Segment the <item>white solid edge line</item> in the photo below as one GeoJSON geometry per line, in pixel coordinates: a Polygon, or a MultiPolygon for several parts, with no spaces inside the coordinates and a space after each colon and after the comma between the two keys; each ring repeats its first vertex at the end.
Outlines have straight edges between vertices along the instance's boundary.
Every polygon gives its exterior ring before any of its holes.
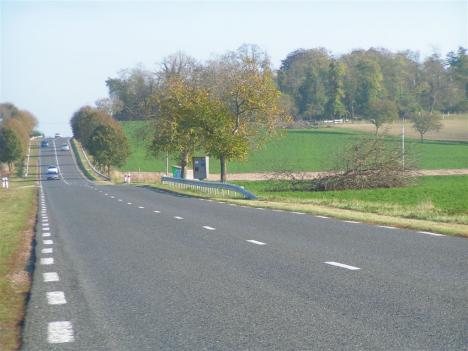
{"type": "Polygon", "coordinates": [[[295,211],[294,211],[290,213],[296,214],[303,215],[306,213],[295,211]]]}
{"type": "Polygon", "coordinates": [[[66,304],[67,302],[63,291],[52,291],[46,293],[47,300],[49,305],[57,305],[66,304]]]}
{"type": "Polygon", "coordinates": [[[266,245],[266,243],[254,240],[245,240],[248,242],[258,245],[266,245]]]}
{"type": "Polygon", "coordinates": [[[45,257],[47,258],[41,258],[40,260],[40,264],[43,265],[50,265],[54,264],[54,258],[50,257],[45,257]]]}
{"type": "Polygon", "coordinates": [[[58,273],[54,272],[46,272],[44,273],[43,274],[43,281],[46,282],[55,282],[59,281],[59,278],[58,273]]]}
{"type": "Polygon", "coordinates": [[[205,229],[213,231],[217,229],[216,228],[208,226],[203,226],[204,229],[205,227],[205,229]]]}
{"type": "Polygon", "coordinates": [[[447,236],[442,234],[430,232],[424,231],[419,231],[419,233],[429,235],[438,237],[442,237],[447,236]]]}
{"type": "Polygon", "coordinates": [[[328,262],[323,262],[326,264],[343,268],[351,270],[360,270],[360,268],[358,267],[348,265],[336,262],[330,261],[328,262]]]}
{"type": "Polygon", "coordinates": [[[48,333],[47,337],[48,343],[66,343],[74,341],[74,335],[72,323],[68,321],[58,321],[54,322],[48,322],[48,333]]]}
{"type": "Polygon", "coordinates": [[[378,227],[382,228],[391,229],[398,229],[395,227],[382,225],[378,225],[378,227]]]}
{"type": "Polygon", "coordinates": [[[41,250],[41,252],[42,254],[53,253],[53,248],[45,248],[41,250]]]}
{"type": "Polygon", "coordinates": [[[327,219],[330,217],[325,216],[317,215],[314,217],[320,218],[327,219]]]}
{"type": "Polygon", "coordinates": [[[346,220],[343,222],[355,224],[359,224],[361,222],[349,220],[346,220]]]}

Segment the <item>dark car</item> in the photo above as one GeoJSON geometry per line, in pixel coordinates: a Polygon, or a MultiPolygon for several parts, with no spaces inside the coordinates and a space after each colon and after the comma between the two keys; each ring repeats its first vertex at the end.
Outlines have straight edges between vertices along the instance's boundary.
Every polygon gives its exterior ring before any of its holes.
{"type": "Polygon", "coordinates": [[[41,147],[49,147],[49,141],[47,140],[43,140],[41,143],[41,147]]]}

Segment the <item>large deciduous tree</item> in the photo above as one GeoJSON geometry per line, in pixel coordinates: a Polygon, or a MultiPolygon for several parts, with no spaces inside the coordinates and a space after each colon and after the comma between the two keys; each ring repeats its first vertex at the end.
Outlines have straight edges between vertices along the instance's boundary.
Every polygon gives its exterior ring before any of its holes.
{"type": "Polygon", "coordinates": [[[239,141],[247,142],[252,146],[260,146],[276,131],[277,127],[290,119],[281,108],[280,92],[276,87],[268,56],[256,46],[244,45],[234,52],[230,52],[216,60],[209,62],[206,68],[204,82],[212,93],[226,106],[226,128],[223,128],[226,152],[219,153],[222,182],[226,181],[226,164],[228,160],[245,157],[245,146],[239,147],[239,141]],[[233,143],[230,148],[228,140],[233,143]]]}
{"type": "Polygon", "coordinates": [[[23,156],[23,147],[20,139],[13,129],[6,127],[0,127],[0,162],[7,164],[10,172],[12,171],[14,162],[22,158],[23,156]]]}
{"type": "Polygon", "coordinates": [[[104,169],[107,171],[107,175],[110,176],[111,167],[119,167],[124,165],[129,153],[129,148],[127,139],[120,126],[116,123],[106,123],[95,128],[90,137],[88,143],[88,150],[99,167],[104,169]]]}

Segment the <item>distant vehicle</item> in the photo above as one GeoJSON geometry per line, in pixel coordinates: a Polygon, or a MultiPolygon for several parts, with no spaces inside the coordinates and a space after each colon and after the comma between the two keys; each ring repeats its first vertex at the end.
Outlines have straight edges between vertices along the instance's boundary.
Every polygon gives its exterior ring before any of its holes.
{"type": "Polygon", "coordinates": [[[61,149],[61,151],[69,151],[70,149],[68,144],[62,144],[61,149]]]}
{"type": "Polygon", "coordinates": [[[55,136],[55,138],[61,138],[61,134],[60,133],[56,133],[55,136]]]}
{"type": "Polygon", "coordinates": [[[41,147],[49,147],[49,141],[47,140],[43,140],[41,143],[41,147]]]}
{"type": "Polygon", "coordinates": [[[53,165],[49,166],[48,167],[46,175],[47,179],[48,180],[56,180],[60,179],[59,176],[59,172],[57,167],[53,165]]]}

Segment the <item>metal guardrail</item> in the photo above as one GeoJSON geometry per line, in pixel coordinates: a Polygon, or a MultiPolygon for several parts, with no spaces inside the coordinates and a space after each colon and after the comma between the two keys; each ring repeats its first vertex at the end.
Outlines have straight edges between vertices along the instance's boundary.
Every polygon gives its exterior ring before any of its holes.
{"type": "Polygon", "coordinates": [[[207,192],[208,193],[222,196],[226,195],[230,196],[232,192],[232,195],[239,194],[245,198],[250,199],[256,199],[257,197],[253,194],[246,190],[241,186],[225,183],[194,180],[182,179],[163,176],[162,175],[161,180],[163,184],[170,184],[185,189],[190,189],[207,192]]]}

